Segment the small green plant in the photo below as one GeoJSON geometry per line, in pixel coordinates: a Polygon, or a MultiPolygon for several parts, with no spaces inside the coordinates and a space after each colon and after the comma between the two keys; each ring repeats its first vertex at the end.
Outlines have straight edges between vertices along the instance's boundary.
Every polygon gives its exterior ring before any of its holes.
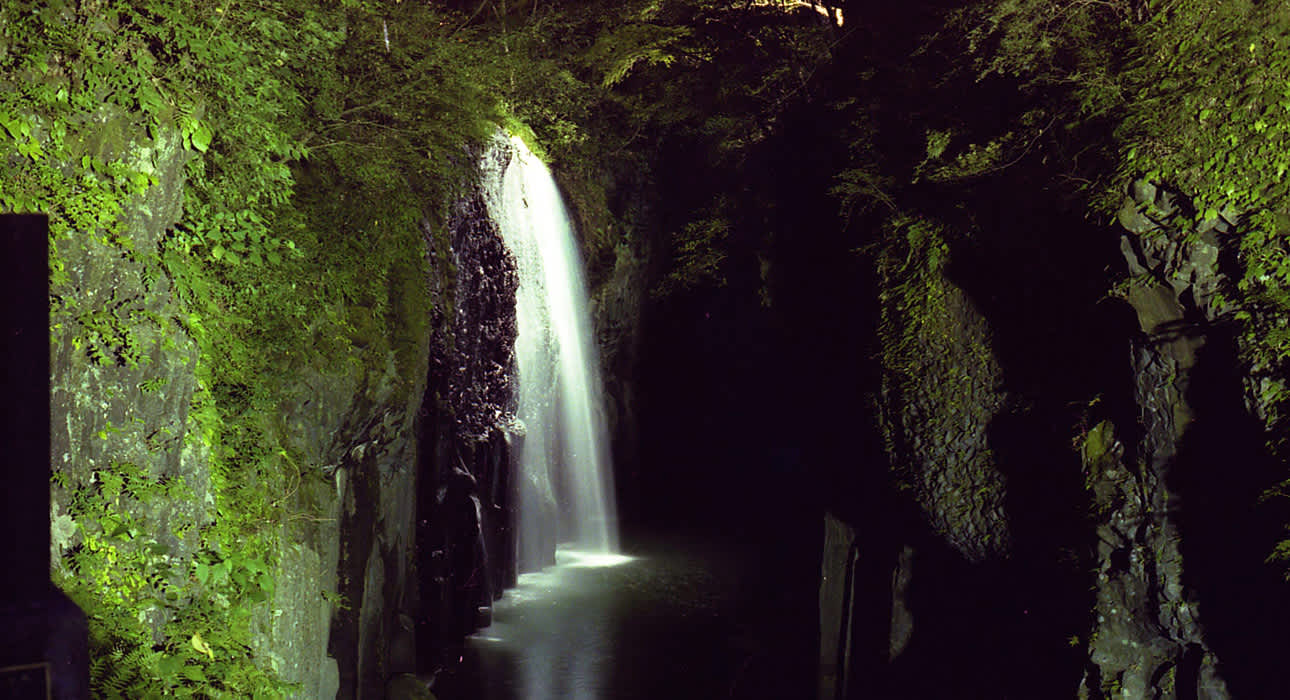
{"type": "Polygon", "coordinates": [[[145,394],[155,393],[165,386],[169,383],[169,378],[158,376],[140,383],[138,386],[139,391],[145,394]]]}
{"type": "Polygon", "coordinates": [[[345,596],[333,591],[323,591],[321,594],[323,598],[335,608],[341,611],[347,611],[351,609],[348,601],[345,596]]]}
{"type": "MultiPolygon", "coordinates": [[[[55,580],[86,613],[91,629],[91,687],[97,696],[129,698],[178,697],[282,697],[290,689],[257,667],[244,644],[236,641],[249,622],[249,605],[273,592],[265,561],[221,562],[206,569],[205,581],[179,559],[174,548],[152,528],[149,519],[163,508],[193,498],[181,479],[152,477],[135,464],[118,462],[92,473],[91,483],[73,491],[69,512],[76,526],[78,543],[54,566],[55,580]]],[[[65,488],[71,485],[66,476],[55,472],[53,483],[65,488]]],[[[208,551],[198,556],[198,562],[214,561],[217,556],[208,551]]]]}

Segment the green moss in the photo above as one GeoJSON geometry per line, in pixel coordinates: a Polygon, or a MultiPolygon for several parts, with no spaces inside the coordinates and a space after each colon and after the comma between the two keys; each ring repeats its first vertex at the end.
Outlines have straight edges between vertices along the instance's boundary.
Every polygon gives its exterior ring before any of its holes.
{"type": "MultiPolygon", "coordinates": [[[[946,359],[927,356],[929,346],[948,353],[949,347],[938,341],[955,328],[957,320],[953,311],[947,304],[951,291],[942,271],[949,260],[949,246],[942,226],[928,219],[899,215],[888,221],[883,247],[878,256],[879,274],[883,282],[881,297],[883,313],[879,328],[882,366],[889,372],[911,381],[923,381],[918,376],[928,365],[946,359]]],[[[951,382],[966,378],[957,364],[942,362],[945,376],[940,378],[951,382]]],[[[960,402],[952,388],[945,392],[947,406],[955,406],[960,402]]],[[[982,360],[989,352],[988,348],[973,347],[968,351],[982,360]]]]}
{"type": "MultiPolygon", "coordinates": [[[[145,486],[158,480],[119,463],[81,484],[57,472],[73,501],[84,544],[58,567],[58,580],[89,613],[94,662],[91,683],[94,694],[128,696],[273,697],[289,691],[250,653],[254,618],[272,592],[284,514],[316,519],[320,502],[291,496],[327,487],[322,472],[285,448],[281,426],[273,418],[303,369],[384,374],[391,354],[401,377],[393,401],[405,400],[425,371],[424,341],[432,308],[426,281],[449,274],[428,269],[420,227],[422,219],[440,220],[449,195],[471,165],[458,157],[462,145],[485,136],[496,112],[474,42],[464,45],[436,9],[416,3],[377,8],[360,3],[307,7],[277,1],[197,11],[185,0],[106,4],[85,18],[67,3],[12,2],[0,7],[0,182],[0,211],[43,211],[51,216],[52,333],[105,371],[140,369],[159,347],[164,355],[195,343],[197,381],[185,443],[209,458],[211,503],[179,490],[165,493],[176,508],[205,515],[175,530],[191,540],[191,558],[163,561],[147,544],[154,524],[139,520],[157,496],[145,486]],[[138,270],[145,298],[165,276],[175,298],[163,315],[143,310],[129,295],[89,303],[72,288],[68,259],[91,256],[104,267],[138,270]],[[184,176],[183,218],[173,226],[145,195],[184,176]],[[378,16],[412,32],[392,55],[374,37],[348,30],[378,16]],[[188,160],[182,174],[157,171],[188,160]]],[[[146,438],[148,451],[164,451],[165,432],[146,438]]],[[[163,379],[140,381],[141,395],[160,391],[163,379]]],[[[440,228],[437,267],[449,265],[440,228]]],[[[77,283],[98,289],[99,279],[78,279],[77,283]]]]}
{"type": "Polygon", "coordinates": [[[532,128],[513,115],[508,113],[503,117],[501,127],[509,134],[520,139],[531,152],[544,162],[550,162],[550,155],[542,145],[537,135],[532,128]]]}
{"type": "Polygon", "coordinates": [[[390,334],[390,341],[400,376],[414,378],[425,364],[423,343],[429,336],[430,311],[433,307],[426,281],[429,274],[422,257],[398,263],[392,268],[388,282],[388,311],[385,324],[390,334]]]}
{"type": "MultiPolygon", "coordinates": [[[[984,323],[963,294],[944,277],[950,251],[946,230],[939,223],[924,217],[896,216],[888,222],[882,247],[876,255],[881,282],[880,357],[884,371],[885,408],[882,426],[896,479],[937,502],[929,505],[946,534],[969,532],[979,525],[979,518],[1003,499],[1004,486],[991,451],[985,444],[977,444],[972,425],[983,429],[997,408],[999,397],[996,382],[998,371],[984,323]],[[952,469],[951,479],[960,486],[947,495],[927,486],[928,469],[952,469]],[[937,447],[923,447],[914,453],[911,430],[937,447]],[[936,452],[935,464],[923,464],[928,449],[936,452]]],[[[993,550],[1007,547],[1003,531],[981,532],[982,545],[993,550]]]]}
{"type": "Polygon", "coordinates": [[[1175,697],[1176,689],[1177,666],[1171,666],[1161,677],[1157,685],[1161,694],[1165,698],[1171,698],[1175,697]]]}
{"type": "Polygon", "coordinates": [[[1088,431],[1084,438],[1081,449],[1084,463],[1090,465],[1101,463],[1115,443],[1114,426],[1109,420],[1103,420],[1088,431]]]}

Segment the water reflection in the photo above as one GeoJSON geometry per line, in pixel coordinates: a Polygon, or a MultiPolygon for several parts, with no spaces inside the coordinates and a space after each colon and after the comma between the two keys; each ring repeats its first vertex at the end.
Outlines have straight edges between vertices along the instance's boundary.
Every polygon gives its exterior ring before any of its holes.
{"type": "Polygon", "coordinates": [[[728,697],[729,669],[734,663],[724,652],[723,638],[730,630],[724,604],[730,600],[729,577],[718,575],[713,560],[672,552],[657,552],[635,557],[559,549],[556,567],[520,576],[519,587],[509,590],[494,608],[493,624],[467,639],[459,669],[440,678],[434,690],[440,700],[624,700],[665,697],[728,697]]]}
{"type": "Polygon", "coordinates": [[[606,595],[607,578],[594,570],[602,567],[631,565],[632,557],[560,549],[556,552],[557,565],[542,572],[521,575],[518,587],[508,593],[495,610],[496,621],[483,636],[498,640],[491,643],[506,645],[517,665],[520,698],[568,698],[572,700],[597,700],[606,696],[606,685],[613,659],[609,625],[611,596],[606,595]]]}

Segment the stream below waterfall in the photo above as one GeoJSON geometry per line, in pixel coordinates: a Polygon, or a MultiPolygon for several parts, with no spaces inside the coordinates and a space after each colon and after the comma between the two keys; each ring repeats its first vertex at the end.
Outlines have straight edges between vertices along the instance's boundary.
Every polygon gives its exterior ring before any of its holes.
{"type": "Polygon", "coordinates": [[[624,541],[627,560],[602,567],[603,556],[561,549],[556,567],[521,576],[520,584],[495,604],[492,625],[467,638],[456,668],[440,675],[433,688],[438,700],[649,700],[684,698],[806,698],[814,695],[813,599],[802,590],[785,590],[776,577],[760,570],[765,562],[749,547],[674,537],[624,541]]]}
{"type": "Polygon", "coordinates": [[[656,519],[675,534],[620,538],[599,358],[578,245],[569,214],[550,170],[519,138],[499,133],[480,162],[482,195],[500,236],[516,262],[515,421],[518,515],[516,549],[521,570],[548,561],[556,541],[574,543],[555,549],[556,565],[525,575],[492,606],[492,624],[467,638],[460,649],[443,657],[432,688],[438,700],[646,700],[692,698],[792,699],[814,695],[817,607],[819,519],[794,510],[795,481],[782,474],[773,487],[750,491],[754,479],[713,490],[705,477],[711,469],[690,451],[682,458],[695,461],[691,476],[653,504],[656,519]],[[668,510],[684,502],[703,515],[705,530],[679,522],[668,510]],[[693,531],[724,533],[697,539],[693,531]]]}

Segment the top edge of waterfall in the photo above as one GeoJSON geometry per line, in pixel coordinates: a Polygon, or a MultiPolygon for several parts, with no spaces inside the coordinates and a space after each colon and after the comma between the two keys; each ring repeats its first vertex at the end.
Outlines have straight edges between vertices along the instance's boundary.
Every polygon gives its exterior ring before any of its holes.
{"type": "Polygon", "coordinates": [[[512,117],[503,119],[494,132],[495,136],[508,140],[518,138],[524,145],[527,151],[531,152],[544,162],[549,162],[549,155],[546,148],[531,127],[519,120],[512,117]]]}

